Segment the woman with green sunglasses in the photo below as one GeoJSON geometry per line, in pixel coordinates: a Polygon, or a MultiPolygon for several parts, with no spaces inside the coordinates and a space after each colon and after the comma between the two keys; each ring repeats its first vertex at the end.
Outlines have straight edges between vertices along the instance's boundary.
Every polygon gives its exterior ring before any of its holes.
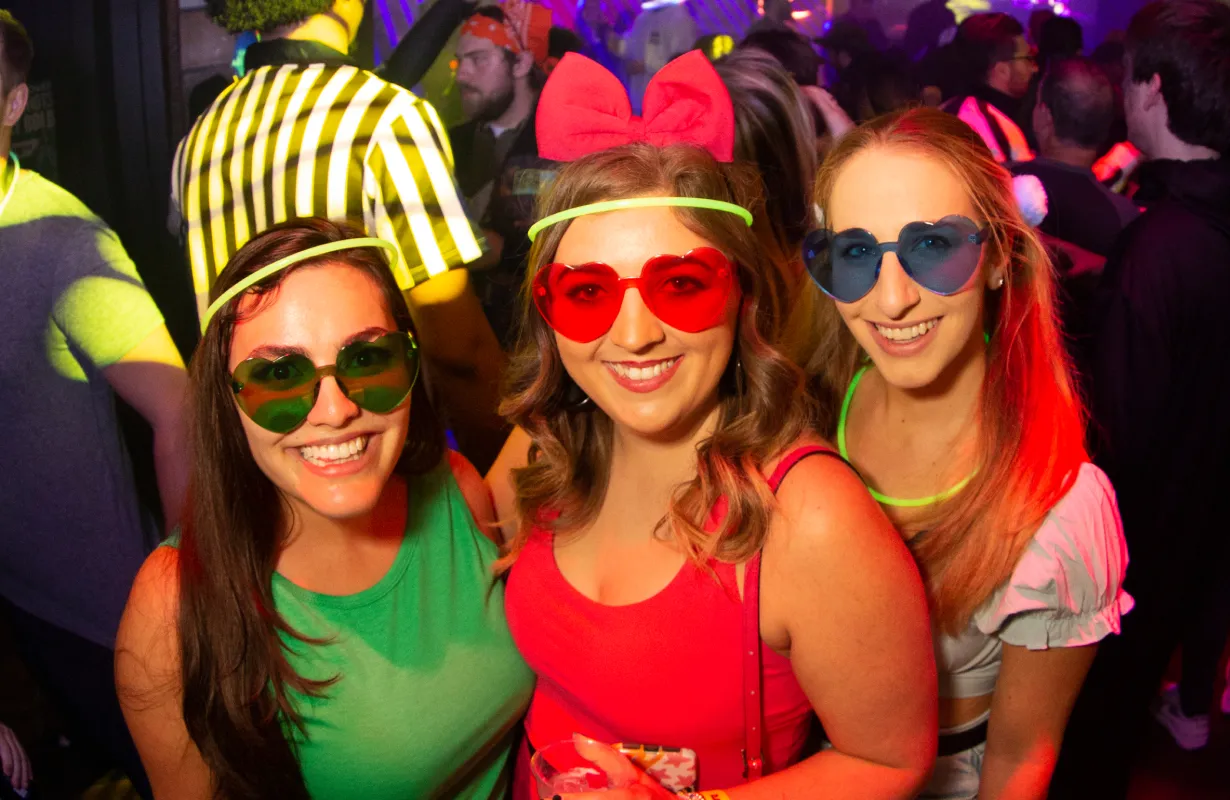
{"type": "Polygon", "coordinates": [[[423,797],[502,798],[515,728],[528,703],[533,679],[510,639],[503,611],[503,587],[491,579],[497,552],[490,499],[474,467],[449,451],[418,374],[418,350],[409,313],[382,253],[389,245],[344,225],[311,219],[288,222],[259,235],[235,255],[217,283],[191,370],[194,463],[189,514],[180,534],[151,556],[137,578],[117,641],[117,679],[121,702],[157,797],[194,800],[216,797],[393,800],[423,797]]]}

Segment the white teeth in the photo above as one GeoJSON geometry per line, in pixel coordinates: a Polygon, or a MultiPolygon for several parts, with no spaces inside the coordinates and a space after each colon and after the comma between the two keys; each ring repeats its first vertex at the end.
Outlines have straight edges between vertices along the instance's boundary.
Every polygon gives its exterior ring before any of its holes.
{"type": "Polygon", "coordinates": [[[615,362],[607,362],[608,366],[619,375],[634,381],[643,381],[659,376],[673,367],[677,359],[670,359],[647,367],[631,367],[615,362]]]}
{"type": "Polygon", "coordinates": [[[365,450],[368,443],[368,437],[360,436],[343,443],[315,446],[307,446],[299,448],[300,453],[304,460],[318,466],[326,466],[358,459],[365,450]]]}
{"type": "Polygon", "coordinates": [[[891,328],[875,324],[877,331],[885,338],[895,342],[910,342],[922,336],[934,328],[938,323],[938,319],[933,319],[907,328],[891,328]]]}

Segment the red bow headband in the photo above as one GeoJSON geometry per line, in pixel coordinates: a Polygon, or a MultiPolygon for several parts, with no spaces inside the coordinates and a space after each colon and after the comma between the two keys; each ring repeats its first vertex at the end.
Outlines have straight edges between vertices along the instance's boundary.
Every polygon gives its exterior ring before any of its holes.
{"type": "Polygon", "coordinates": [[[735,132],[734,113],[729,93],[707,58],[699,51],[692,51],[666,64],[649,82],[643,99],[644,116],[634,116],[627,93],[616,77],[598,63],[575,53],[567,53],[552,72],[541,93],[536,119],[536,130],[540,157],[558,161],[569,161],[626,143],[643,142],[659,147],[682,143],[703,147],[721,162],[732,162],[735,132]]]}

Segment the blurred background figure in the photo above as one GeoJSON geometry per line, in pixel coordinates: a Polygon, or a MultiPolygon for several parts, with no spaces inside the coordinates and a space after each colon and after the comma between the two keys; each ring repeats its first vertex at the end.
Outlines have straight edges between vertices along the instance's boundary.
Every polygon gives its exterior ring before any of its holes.
{"type": "Polygon", "coordinates": [[[1051,15],[1042,22],[1035,40],[1037,72],[1033,75],[1014,120],[1023,131],[1031,148],[1036,151],[1039,146],[1033,132],[1033,112],[1042,75],[1053,60],[1074,58],[1084,53],[1083,32],[1079,22],[1069,17],[1051,15]]]}
{"type": "Polygon", "coordinates": [[[0,493],[0,613],[7,618],[19,655],[66,720],[68,736],[107,765],[123,769],[140,795],[151,797],[138,756],[124,723],[114,691],[115,639],[127,593],[144,558],[181,518],[191,457],[185,446],[184,408],[187,374],[160,312],[115,232],[70,193],[32,170],[22,168],[11,150],[13,129],[26,111],[34,47],[24,27],[8,11],[0,10],[0,211],[0,258],[5,274],[5,291],[1,293],[0,373],[8,378],[0,395],[0,418],[9,423],[8,445],[23,456],[4,472],[4,489],[0,493]],[[129,403],[153,428],[155,464],[164,521],[140,501],[117,413],[117,397],[129,403]]]}
{"type": "Polygon", "coordinates": [[[1022,101],[1037,70],[1036,54],[1026,39],[1021,23],[1005,12],[973,15],[960,24],[954,45],[964,62],[968,88],[943,104],[942,109],[956,115],[972,127],[986,143],[1000,163],[1010,163],[1030,160],[1033,156],[1024,133],[1014,120],[1019,116],[1022,101]]]}
{"type": "Polygon", "coordinates": [[[876,50],[885,50],[890,44],[879,18],[878,0],[849,0],[849,12],[837,20],[855,25],[864,31],[872,48],[876,50]]]}
{"type": "Polygon", "coordinates": [[[482,223],[486,218],[496,178],[511,147],[531,119],[545,75],[544,68],[549,57],[551,14],[544,7],[515,0],[500,7],[492,5],[479,8],[464,24],[456,53],[458,88],[467,122],[449,131],[457,169],[457,181],[471,218],[482,223]]]}
{"type": "Polygon", "coordinates": [[[641,13],[636,19],[626,37],[624,59],[630,97],[634,112],[639,114],[644,94],[650,78],[671,60],[689,50],[698,37],[697,25],[688,7],[688,0],[645,0],[641,13]]]}
{"type": "Polygon", "coordinates": [[[771,31],[791,31],[795,30],[792,20],[792,5],[791,0],[763,0],[763,15],[750,26],[745,36],[749,37],[759,33],[771,31]]]}
{"type": "MultiPolygon", "coordinates": [[[[1176,648],[1196,641],[1187,634],[1196,626],[1202,650],[1218,650],[1225,642],[1223,619],[1230,541],[1224,534],[1223,492],[1230,479],[1230,378],[1219,358],[1230,346],[1224,311],[1230,303],[1230,67],[1230,6],[1218,0],[1174,0],[1148,3],[1130,22],[1126,42],[1125,104],[1129,138],[1149,161],[1140,168],[1135,200],[1147,209],[1117,240],[1098,291],[1091,356],[1086,363],[1096,461],[1114,481],[1131,558],[1126,587],[1137,598],[1137,609],[1125,619],[1121,636],[1102,646],[1072,717],[1052,789],[1052,798],[1123,798],[1150,719],[1149,711],[1176,648]]],[[[1199,675],[1181,693],[1163,698],[1167,728],[1191,745],[1200,743],[1196,729],[1213,704],[1214,660],[1196,653],[1199,675]]]]}
{"type": "Polygon", "coordinates": [[[1027,28],[1030,43],[1034,46],[1039,47],[1043,36],[1042,31],[1046,24],[1057,17],[1053,8],[1049,7],[1034,9],[1029,15],[1027,28]]]}
{"type": "Polygon", "coordinates": [[[856,123],[864,123],[884,114],[904,109],[909,106],[918,104],[921,90],[917,82],[914,65],[902,51],[893,49],[888,51],[870,53],[858,58],[846,69],[836,90],[840,92],[844,108],[856,123]]]}
{"type": "Polygon", "coordinates": [[[909,15],[902,48],[910,59],[918,61],[941,46],[946,35],[950,35],[956,27],[956,17],[945,0],[925,0],[912,9],[909,15]]]}
{"type": "Polygon", "coordinates": [[[587,45],[587,55],[597,61],[624,82],[622,51],[623,47],[622,35],[624,31],[617,28],[603,0],[583,0],[576,24],[576,32],[587,45]]]}
{"type": "Polygon", "coordinates": [[[1039,158],[1014,166],[1014,174],[1035,175],[1041,180],[1049,198],[1049,212],[1039,227],[1043,232],[1105,257],[1124,227],[1139,215],[1139,210],[1130,200],[1109,190],[1098,181],[1091,169],[1108,134],[1115,117],[1115,95],[1109,80],[1097,65],[1083,57],[1052,62],[1040,84],[1038,101],[1033,112],[1033,130],[1039,145],[1039,158]]]}
{"type": "MultiPolygon", "coordinates": [[[[1210,718],[1215,702],[1215,688],[1230,626],[1230,581],[1222,580],[1211,596],[1202,613],[1183,623],[1181,646],[1181,673],[1179,681],[1166,684],[1152,710],[1153,717],[1164,727],[1178,746],[1186,751],[1199,750],[1208,745],[1210,737],[1210,718]]],[[[1226,686],[1216,707],[1223,714],[1230,714],[1230,685],[1226,686]]]]}
{"type": "Polygon", "coordinates": [[[469,269],[486,317],[504,348],[511,348],[515,336],[514,321],[529,243],[526,233],[533,221],[537,196],[551,183],[554,173],[539,156],[533,115],[548,70],[566,52],[579,49],[583,43],[569,30],[551,27],[551,12],[539,4],[513,0],[500,7],[483,6],[464,24],[457,50],[457,83],[468,122],[449,130],[457,166],[458,183],[467,205],[467,214],[483,229],[491,252],[469,269]]]}

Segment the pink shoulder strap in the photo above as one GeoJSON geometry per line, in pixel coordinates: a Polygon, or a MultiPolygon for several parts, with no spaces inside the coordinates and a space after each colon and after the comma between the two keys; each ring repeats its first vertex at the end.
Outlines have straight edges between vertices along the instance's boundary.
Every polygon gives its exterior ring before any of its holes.
{"type": "MultiPolygon", "coordinates": [[[[747,563],[745,572],[743,614],[743,699],[745,723],[744,776],[749,782],[763,777],[763,749],[762,642],[760,632],[759,602],[761,553],[757,552],[747,563]]],[[[776,493],[789,471],[802,460],[813,455],[825,455],[844,460],[835,450],[819,445],[798,447],[781,459],[768,480],[771,490],[776,493]]]]}

